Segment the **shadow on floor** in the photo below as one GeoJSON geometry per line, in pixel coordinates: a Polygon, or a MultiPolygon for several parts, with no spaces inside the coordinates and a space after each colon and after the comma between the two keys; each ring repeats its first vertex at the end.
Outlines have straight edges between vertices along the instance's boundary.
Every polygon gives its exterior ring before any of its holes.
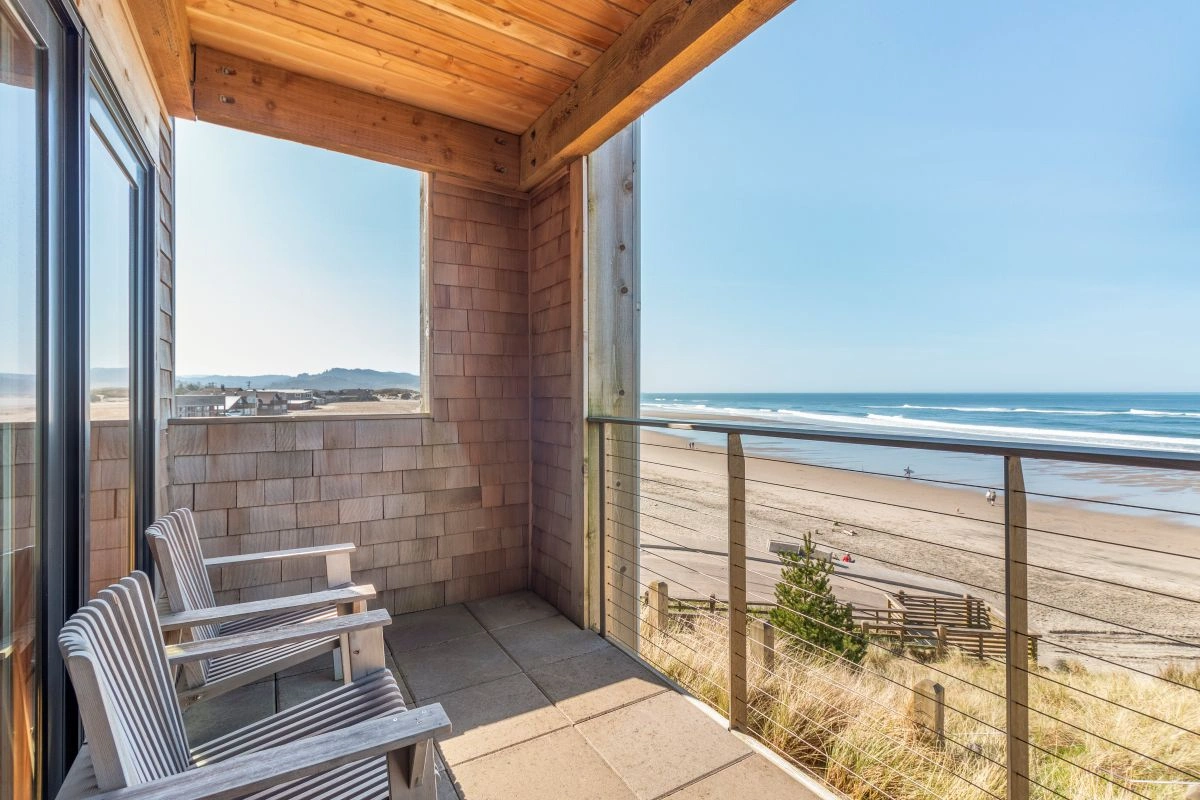
{"type": "MultiPolygon", "coordinates": [[[[398,675],[410,704],[442,703],[455,729],[452,736],[439,742],[438,800],[538,800],[556,798],[715,800],[728,797],[815,798],[806,788],[727,731],[689,699],[668,687],[635,661],[592,632],[579,629],[536,595],[521,592],[485,600],[397,616],[385,631],[389,666],[398,675]]],[[[189,709],[186,718],[190,740],[197,743],[308,699],[333,687],[331,659],[327,656],[189,709]]]]}

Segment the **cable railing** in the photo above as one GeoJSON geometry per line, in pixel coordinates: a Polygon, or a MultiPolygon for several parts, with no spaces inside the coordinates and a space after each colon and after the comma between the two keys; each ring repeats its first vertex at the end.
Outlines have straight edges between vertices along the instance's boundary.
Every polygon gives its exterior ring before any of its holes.
{"type": "Polygon", "coordinates": [[[1046,463],[1072,463],[1190,474],[1200,492],[1200,454],[896,436],[692,421],[599,417],[590,419],[600,469],[592,473],[599,512],[601,631],[720,712],[731,728],[749,734],[835,790],[857,798],[1189,798],[1200,795],[1200,535],[1194,511],[1107,497],[1083,497],[1039,485],[1046,463]],[[841,447],[895,448],[995,458],[1003,483],[822,465],[810,452],[782,458],[778,444],[789,439],[841,447]]]}

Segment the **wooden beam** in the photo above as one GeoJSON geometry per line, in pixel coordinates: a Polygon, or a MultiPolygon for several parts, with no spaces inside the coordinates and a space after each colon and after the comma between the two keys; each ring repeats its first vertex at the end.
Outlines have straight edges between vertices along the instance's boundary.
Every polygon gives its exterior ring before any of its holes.
{"type": "Polygon", "coordinates": [[[198,119],[419,170],[453,176],[506,189],[515,189],[519,173],[519,141],[511,134],[200,46],[196,48],[195,112],[198,119]]]}
{"type": "Polygon", "coordinates": [[[792,0],[657,0],[561,95],[521,137],[521,187],[527,190],[539,183],[569,160],[589,153],[790,4],[792,0]]]}
{"type": "MultiPolygon", "coordinates": [[[[588,415],[638,416],[640,400],[640,302],[639,191],[637,165],[640,141],[637,123],[609,141],[587,159],[585,240],[585,339],[586,398],[588,415]]],[[[589,508],[595,551],[604,555],[594,561],[601,569],[588,577],[604,584],[607,635],[638,654],[646,643],[640,641],[640,503],[636,490],[639,479],[639,431],[638,427],[610,425],[599,433],[608,437],[601,447],[598,435],[589,442],[588,467],[590,478],[589,508]],[[620,476],[610,467],[620,465],[620,476]]]]}
{"type": "Polygon", "coordinates": [[[174,116],[193,118],[192,94],[193,60],[190,29],[182,0],[127,0],[130,13],[167,111],[174,116]]]}

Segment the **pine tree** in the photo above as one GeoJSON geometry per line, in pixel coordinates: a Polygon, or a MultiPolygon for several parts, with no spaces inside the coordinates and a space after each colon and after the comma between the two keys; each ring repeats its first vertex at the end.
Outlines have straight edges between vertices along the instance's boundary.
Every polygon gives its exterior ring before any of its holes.
{"type": "Polygon", "coordinates": [[[832,589],[830,578],[834,570],[830,561],[818,556],[810,534],[806,534],[802,551],[798,553],[784,552],[779,554],[782,564],[781,580],[775,587],[776,606],[770,613],[770,624],[794,637],[793,643],[802,646],[801,642],[809,643],[814,653],[837,654],[855,663],[860,663],[866,653],[866,645],[856,631],[850,605],[838,603],[832,589]]]}

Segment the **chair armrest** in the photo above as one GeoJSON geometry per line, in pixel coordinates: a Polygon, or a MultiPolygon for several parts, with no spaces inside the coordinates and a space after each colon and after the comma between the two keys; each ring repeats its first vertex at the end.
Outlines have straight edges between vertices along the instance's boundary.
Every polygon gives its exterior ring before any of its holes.
{"type": "Polygon", "coordinates": [[[289,781],[317,775],[349,763],[386,754],[450,732],[450,722],[439,703],[356,724],[337,731],[316,735],[276,747],[237,756],[157,780],[96,795],[91,800],[233,800],[289,781]]]}
{"type": "Polygon", "coordinates": [[[336,554],[353,552],[357,547],[351,543],[345,543],[302,548],[209,558],[204,561],[206,567],[217,567],[259,563],[271,561],[299,558],[322,557],[336,554]]]}
{"type": "Polygon", "coordinates": [[[377,595],[374,586],[367,584],[304,594],[246,602],[211,608],[173,613],[159,614],[160,629],[166,631],[189,628],[201,625],[219,624],[249,617],[277,614],[284,612],[359,602],[372,599],[377,595]]]}
{"type": "Polygon", "coordinates": [[[165,650],[169,663],[173,666],[185,663],[288,644],[331,637],[388,625],[391,621],[387,611],[380,609],[362,613],[346,615],[316,622],[286,625],[198,641],[166,645],[165,650]]]}

